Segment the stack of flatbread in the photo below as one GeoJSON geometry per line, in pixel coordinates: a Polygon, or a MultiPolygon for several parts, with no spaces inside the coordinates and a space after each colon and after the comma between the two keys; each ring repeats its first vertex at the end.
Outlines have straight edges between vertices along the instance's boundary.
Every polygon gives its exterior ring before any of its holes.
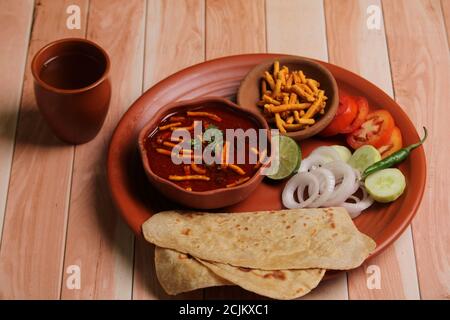
{"type": "Polygon", "coordinates": [[[194,213],[175,211],[162,212],[153,216],[143,224],[143,233],[147,241],[156,245],[155,254],[155,263],[157,276],[162,286],[169,295],[207,287],[233,284],[258,294],[277,299],[293,299],[305,295],[318,285],[327,269],[336,270],[346,270],[359,267],[375,248],[376,244],[372,239],[358,231],[346,210],[342,208],[327,208],[323,209],[301,209],[240,213],[194,213]]]}

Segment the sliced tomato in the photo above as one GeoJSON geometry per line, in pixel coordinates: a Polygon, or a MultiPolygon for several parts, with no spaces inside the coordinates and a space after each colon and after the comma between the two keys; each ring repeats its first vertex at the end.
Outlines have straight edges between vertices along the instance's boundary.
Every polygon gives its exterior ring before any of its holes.
{"type": "Polygon", "coordinates": [[[390,155],[399,150],[403,147],[402,141],[402,137],[400,129],[398,127],[394,127],[388,143],[378,148],[382,158],[385,158],[390,155]]]}
{"type": "Polygon", "coordinates": [[[358,111],[358,107],[353,97],[349,95],[343,91],[339,91],[339,104],[338,109],[334,118],[330,124],[323,130],[321,131],[320,135],[326,137],[335,135],[343,132],[343,130],[350,126],[356,117],[358,111]]]}
{"type": "Polygon", "coordinates": [[[358,109],[357,114],[355,118],[351,124],[346,128],[341,131],[341,133],[350,133],[354,131],[359,128],[366,119],[369,112],[369,105],[367,99],[363,97],[356,97],[354,99],[357,105],[358,109]]]}
{"type": "Polygon", "coordinates": [[[354,149],[356,149],[363,145],[372,145],[377,148],[382,146],[388,143],[391,135],[394,128],[395,124],[394,120],[392,116],[388,111],[384,110],[378,110],[373,112],[369,113],[366,119],[359,128],[354,131],[347,136],[347,143],[354,149]]]}

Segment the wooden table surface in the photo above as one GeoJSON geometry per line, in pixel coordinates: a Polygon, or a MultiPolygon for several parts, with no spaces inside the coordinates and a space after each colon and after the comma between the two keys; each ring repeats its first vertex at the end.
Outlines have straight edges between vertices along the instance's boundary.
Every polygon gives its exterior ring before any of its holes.
{"type": "MultiPolygon", "coordinates": [[[[160,287],[154,273],[152,246],[136,239],[118,215],[111,201],[106,181],[105,155],[112,132],[120,118],[134,100],[159,80],[187,66],[218,57],[243,53],[267,52],[288,53],[316,58],[348,68],[373,82],[393,97],[404,109],[417,127],[428,126],[431,135],[425,146],[428,169],[427,186],[421,206],[411,225],[397,241],[384,252],[359,268],[332,280],[324,282],[306,298],[313,299],[450,299],[450,214],[449,187],[450,60],[449,53],[450,18],[450,0],[154,0],[0,0],[0,258],[0,299],[164,299],[168,297],[160,287]],[[63,37],[83,37],[97,42],[107,50],[112,60],[113,92],[109,114],[99,136],[87,144],[74,146],[61,143],[51,133],[37,110],[33,92],[30,62],[37,50],[49,42],[63,37]],[[67,29],[68,5],[78,5],[81,10],[81,29],[67,29]],[[381,289],[369,289],[367,283],[373,268],[374,264],[381,273],[381,289]],[[82,276],[79,290],[69,285],[78,270],[82,276]],[[369,27],[376,19],[379,12],[380,26],[369,27]]],[[[176,298],[208,299],[251,298],[256,297],[238,288],[212,288],[182,295],[176,298]]]]}

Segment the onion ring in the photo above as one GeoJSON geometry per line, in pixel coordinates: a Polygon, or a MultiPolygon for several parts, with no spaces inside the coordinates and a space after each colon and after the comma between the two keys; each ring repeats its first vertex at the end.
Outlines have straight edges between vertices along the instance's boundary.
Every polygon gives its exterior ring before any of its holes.
{"type": "Polygon", "coordinates": [[[299,172],[307,172],[317,167],[322,166],[331,161],[328,159],[320,155],[315,154],[317,155],[311,155],[308,157],[302,160],[300,165],[299,172]]]}
{"type": "Polygon", "coordinates": [[[336,206],[342,203],[348,199],[355,191],[355,184],[358,185],[354,171],[350,166],[342,161],[334,161],[324,165],[324,168],[329,169],[336,177],[343,177],[342,183],[336,187],[334,192],[330,199],[323,204],[326,206],[336,206]]]}
{"type": "Polygon", "coordinates": [[[349,213],[352,219],[353,219],[360,215],[362,211],[366,209],[372,205],[374,201],[372,197],[370,197],[363,186],[361,184],[360,188],[362,189],[363,193],[363,198],[359,201],[355,203],[343,202],[340,206],[344,207],[349,213]]]}
{"type": "Polygon", "coordinates": [[[332,147],[319,147],[313,151],[310,155],[302,161],[298,173],[291,178],[287,183],[283,191],[282,196],[283,205],[288,208],[323,207],[340,206],[345,208],[349,213],[352,218],[356,218],[361,212],[369,207],[374,201],[367,193],[361,181],[361,177],[360,172],[353,168],[341,159],[337,151],[332,147]],[[360,188],[364,191],[362,199],[354,195],[360,188]],[[306,190],[307,198],[303,199],[306,190]],[[296,192],[298,200],[295,199],[296,192]]]}
{"type": "Polygon", "coordinates": [[[283,205],[287,208],[291,209],[296,208],[304,208],[318,197],[319,193],[319,181],[313,174],[306,172],[302,173],[299,173],[295,175],[289,180],[284,189],[282,195],[282,199],[283,205]],[[305,201],[303,198],[303,193],[306,187],[308,187],[308,192],[309,196],[305,201]],[[294,195],[297,190],[298,197],[299,201],[295,201],[294,195]]]}
{"type": "Polygon", "coordinates": [[[311,172],[319,179],[319,190],[320,194],[315,200],[311,202],[310,207],[321,207],[330,197],[334,191],[335,187],[335,177],[331,171],[327,169],[323,168],[318,168],[311,172]],[[326,179],[320,179],[321,177],[326,179]]]}

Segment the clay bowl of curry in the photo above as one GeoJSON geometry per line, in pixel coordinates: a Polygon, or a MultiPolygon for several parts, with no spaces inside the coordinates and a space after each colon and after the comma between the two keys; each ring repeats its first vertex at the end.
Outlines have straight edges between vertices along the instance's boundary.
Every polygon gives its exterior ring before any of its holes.
{"type": "Polygon", "coordinates": [[[286,56],[281,58],[272,59],[255,66],[242,81],[237,96],[237,101],[240,106],[250,111],[262,114],[271,127],[279,130],[281,134],[286,135],[298,141],[312,137],[321,131],[332,121],[338,109],[339,99],[336,81],[330,71],[320,63],[307,58],[286,56]]]}
{"type": "Polygon", "coordinates": [[[245,109],[224,98],[210,97],[172,103],[162,108],[140,132],[138,143],[143,166],[149,181],[156,189],[168,198],[184,206],[197,209],[215,209],[235,204],[247,198],[263,179],[261,171],[270,146],[269,128],[267,123],[260,113],[245,109]]]}

